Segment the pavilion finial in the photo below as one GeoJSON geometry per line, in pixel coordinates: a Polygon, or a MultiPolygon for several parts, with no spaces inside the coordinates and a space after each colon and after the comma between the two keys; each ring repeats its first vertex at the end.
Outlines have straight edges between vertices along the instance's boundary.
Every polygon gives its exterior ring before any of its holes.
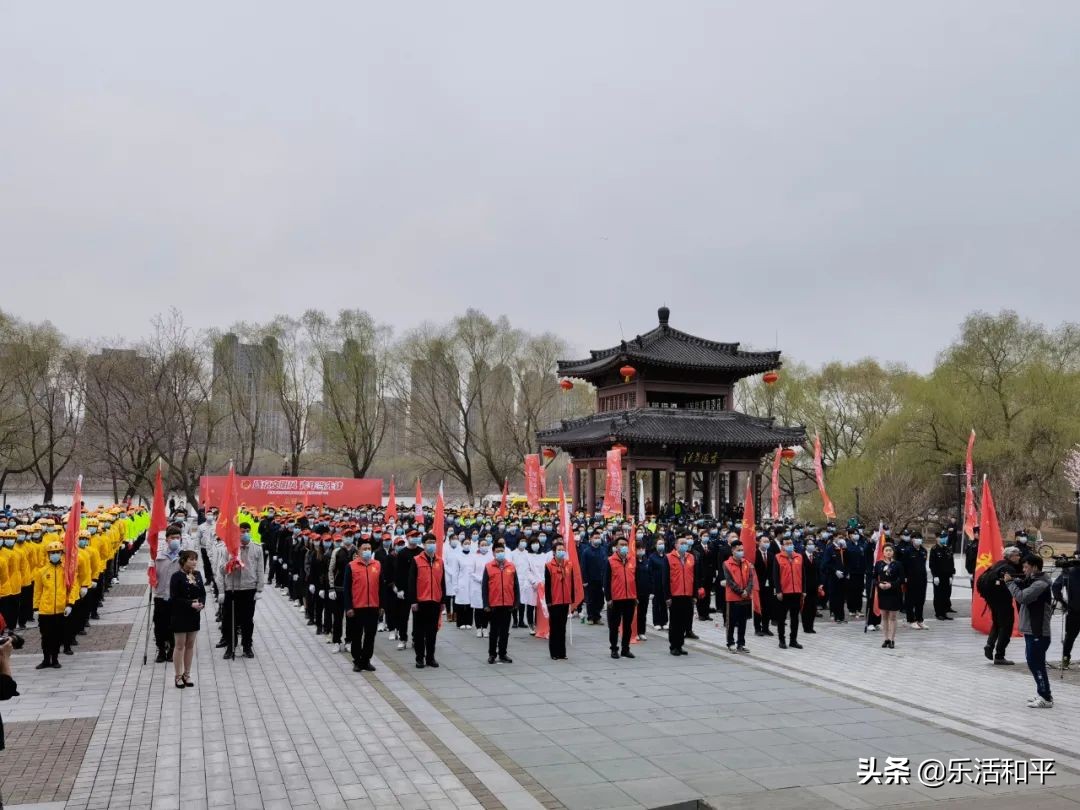
{"type": "Polygon", "coordinates": [[[659,324],[664,327],[668,326],[670,313],[669,309],[666,305],[662,305],[658,310],[658,314],[659,324]]]}

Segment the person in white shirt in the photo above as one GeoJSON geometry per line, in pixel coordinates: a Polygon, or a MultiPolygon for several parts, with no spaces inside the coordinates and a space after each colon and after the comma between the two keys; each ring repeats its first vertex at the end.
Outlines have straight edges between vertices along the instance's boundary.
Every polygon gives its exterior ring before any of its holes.
{"type": "Polygon", "coordinates": [[[546,564],[553,557],[549,551],[543,551],[546,545],[547,536],[542,531],[539,536],[530,539],[526,564],[526,573],[524,584],[520,584],[521,600],[526,607],[526,620],[532,636],[536,634],[536,609],[538,605],[538,598],[537,587],[544,582],[546,564]]]}
{"type": "MultiPolygon", "coordinates": [[[[529,553],[528,548],[529,538],[520,537],[515,548],[509,551],[509,558],[515,569],[518,582],[518,589],[522,596],[521,602],[514,611],[512,621],[512,628],[517,628],[525,626],[526,605],[524,596],[527,584],[528,572],[528,563],[529,553]]],[[[535,605],[535,597],[532,605],[535,605]]]]}
{"type": "Polygon", "coordinates": [[[454,585],[455,620],[459,629],[472,629],[473,623],[473,609],[471,603],[471,589],[473,561],[475,558],[473,541],[467,537],[460,544],[456,555],[457,569],[455,574],[454,585]]]}
{"type": "Polygon", "coordinates": [[[489,615],[484,609],[482,584],[485,567],[492,559],[491,554],[491,537],[489,533],[480,537],[477,543],[476,554],[469,569],[469,580],[470,584],[469,601],[473,611],[477,638],[484,638],[487,634],[489,615]]]}

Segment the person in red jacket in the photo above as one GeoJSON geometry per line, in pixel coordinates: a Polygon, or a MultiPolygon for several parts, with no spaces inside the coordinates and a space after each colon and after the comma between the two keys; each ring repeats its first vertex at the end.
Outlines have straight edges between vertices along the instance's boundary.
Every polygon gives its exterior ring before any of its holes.
{"type": "Polygon", "coordinates": [[[754,564],[746,559],[745,550],[740,539],[733,539],[730,544],[731,555],[723,564],[722,573],[725,585],[727,646],[729,650],[744,653],[749,652],[745,643],[746,626],[753,609],[753,595],[756,574],[754,564]]]}
{"type": "Polygon", "coordinates": [[[494,664],[497,657],[500,662],[509,664],[513,661],[507,656],[507,649],[510,625],[513,612],[520,601],[519,587],[515,567],[508,559],[505,544],[498,540],[494,547],[494,559],[485,566],[482,578],[482,595],[484,611],[490,615],[489,653],[488,664],[494,664]]]}
{"type": "Polygon", "coordinates": [[[446,592],[444,564],[442,560],[436,557],[437,543],[435,535],[428,532],[423,539],[423,551],[412,559],[406,596],[414,617],[414,648],[416,659],[416,668],[439,667],[434,655],[440,615],[444,596],[446,592]]]}
{"type": "Polygon", "coordinates": [[[373,653],[379,614],[382,570],[380,562],[374,559],[370,541],[363,541],[359,547],[359,554],[345,567],[343,589],[353,663],[353,671],[375,672],[375,667],[370,663],[373,653]]]}
{"type": "Polygon", "coordinates": [[[679,540],[676,549],[662,558],[661,581],[666,602],[669,608],[669,643],[671,655],[680,656],[689,654],[683,649],[684,642],[691,630],[692,615],[698,586],[696,569],[694,556],[690,553],[691,541],[685,537],[679,540]]]}
{"type": "Polygon", "coordinates": [[[570,606],[581,599],[582,595],[575,592],[574,574],[572,564],[567,558],[565,543],[560,539],[556,539],[552,547],[552,559],[548,561],[545,567],[545,601],[548,607],[549,621],[549,652],[553,660],[566,660],[566,627],[570,606]]]}
{"type": "Polygon", "coordinates": [[[607,601],[607,613],[611,658],[616,659],[620,658],[619,635],[619,626],[622,625],[621,655],[625,658],[635,658],[629,647],[637,600],[636,573],[636,560],[630,558],[628,540],[624,537],[619,537],[614,553],[608,558],[608,570],[605,577],[604,586],[605,597],[607,601]]]}
{"type": "Polygon", "coordinates": [[[797,640],[800,614],[805,593],[805,581],[802,567],[803,557],[795,552],[792,538],[785,538],[780,553],[773,558],[771,581],[776,597],[776,620],[779,638],[779,647],[785,649],[789,646],[796,649],[803,649],[797,640]],[[790,646],[785,640],[785,625],[790,621],[790,646]]]}

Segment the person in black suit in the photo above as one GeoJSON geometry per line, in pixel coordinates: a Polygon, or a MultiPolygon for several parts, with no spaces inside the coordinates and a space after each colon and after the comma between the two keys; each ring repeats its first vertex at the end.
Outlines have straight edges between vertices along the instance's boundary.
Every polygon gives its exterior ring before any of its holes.
{"type": "Polygon", "coordinates": [[[902,587],[905,581],[905,566],[895,558],[895,550],[891,544],[886,544],[882,551],[883,558],[874,564],[875,589],[882,620],[882,626],[885,638],[882,644],[882,648],[894,648],[898,613],[904,606],[902,587]]]}
{"type": "Polygon", "coordinates": [[[201,612],[205,606],[206,591],[201,574],[198,570],[198,554],[191,550],[180,551],[179,560],[180,570],[174,572],[170,581],[169,602],[171,613],[171,626],[174,636],[174,652],[175,684],[177,688],[194,687],[190,674],[197,636],[201,624],[201,612]]]}

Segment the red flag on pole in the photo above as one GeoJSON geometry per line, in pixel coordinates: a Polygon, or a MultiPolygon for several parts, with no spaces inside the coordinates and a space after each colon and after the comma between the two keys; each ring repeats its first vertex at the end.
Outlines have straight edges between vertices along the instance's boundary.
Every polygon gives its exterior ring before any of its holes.
{"type": "Polygon", "coordinates": [[[815,433],[814,446],[814,464],[815,474],[819,491],[823,501],[823,507],[824,515],[829,519],[835,519],[835,512],[833,505],[826,492],[823,471],[821,442],[819,436],[815,433]]]}
{"type": "MultiPolygon", "coordinates": [[[[982,573],[1003,558],[1003,542],[995,506],[988,481],[984,475],[981,497],[980,536],[974,576],[976,583],[982,573]]],[[[984,598],[978,592],[977,588],[972,588],[971,622],[973,629],[988,635],[992,624],[992,618],[984,598]]],[[[1018,628],[1018,622],[1014,620],[1014,628],[1018,628]]],[[[1014,635],[1018,635],[1018,631],[1014,630],[1014,635]]]]}
{"type": "Polygon", "coordinates": [[[65,530],[64,543],[64,566],[65,588],[70,590],[75,580],[77,569],[77,546],[78,534],[81,527],[81,490],[82,476],[77,476],[73,497],[73,501],[65,530]]]}
{"type": "Polygon", "coordinates": [[[504,479],[504,483],[502,491],[502,496],[500,506],[497,512],[497,517],[505,518],[508,514],[509,496],[508,479],[504,479]]]}
{"type": "Polygon", "coordinates": [[[424,522],[423,506],[421,480],[418,476],[417,481],[415,498],[414,515],[415,521],[422,526],[424,522]]]}
{"type": "Polygon", "coordinates": [[[436,538],[436,558],[442,560],[443,558],[443,548],[445,537],[445,511],[443,489],[443,483],[440,481],[434,512],[433,523],[433,532],[436,538]]]}
{"type": "Polygon", "coordinates": [[[225,566],[225,573],[229,574],[244,566],[239,558],[240,550],[240,534],[238,522],[238,499],[237,484],[234,465],[230,462],[228,474],[220,506],[218,526],[219,535],[223,541],[229,556],[225,566]]]}
{"type": "MultiPolygon", "coordinates": [[[[632,525],[630,531],[628,541],[629,548],[628,553],[628,560],[636,580],[636,569],[637,565],[636,548],[636,525],[632,525]]],[[[635,609],[631,621],[631,631],[630,644],[639,644],[637,637],[640,631],[637,625],[637,612],[635,609]]]]}
{"type": "Polygon", "coordinates": [[[779,520],[780,489],[779,484],[779,473],[782,455],[782,447],[778,445],[775,455],[772,468],[771,489],[771,509],[770,514],[774,520],[779,520]]]}
{"type": "MultiPolygon", "coordinates": [[[[740,539],[743,545],[744,553],[744,558],[754,565],[757,549],[757,543],[755,519],[755,512],[752,488],[752,481],[748,477],[746,492],[744,499],[744,512],[740,534],[740,539]]],[[[759,589],[758,577],[755,576],[752,598],[753,612],[761,614],[761,599],[759,589]]]]}
{"type": "Polygon", "coordinates": [[[387,521],[397,519],[397,510],[395,484],[394,476],[392,475],[390,480],[388,498],[388,503],[384,513],[384,519],[387,521]]]}
{"type": "Polygon", "coordinates": [[[544,582],[537,584],[536,593],[537,604],[535,611],[535,637],[539,639],[549,639],[549,610],[546,602],[544,582]]]}
{"type": "Polygon", "coordinates": [[[973,488],[973,451],[976,435],[972,428],[967,448],[965,467],[966,488],[964,510],[963,533],[970,539],[974,539],[974,529],[978,522],[978,515],[976,509],[973,488]]]}
{"type": "Polygon", "coordinates": [[[150,519],[147,531],[147,538],[150,555],[150,561],[148,569],[148,578],[152,588],[157,588],[158,580],[155,561],[158,555],[159,537],[160,533],[166,531],[167,521],[160,462],[156,473],[150,519]]]}
{"type": "Polygon", "coordinates": [[[563,482],[560,476],[559,487],[559,503],[560,529],[566,547],[567,555],[572,567],[574,596],[576,601],[570,607],[572,612],[578,608],[584,598],[582,575],[578,559],[577,540],[574,536],[570,519],[570,511],[565,496],[563,482]]]}

